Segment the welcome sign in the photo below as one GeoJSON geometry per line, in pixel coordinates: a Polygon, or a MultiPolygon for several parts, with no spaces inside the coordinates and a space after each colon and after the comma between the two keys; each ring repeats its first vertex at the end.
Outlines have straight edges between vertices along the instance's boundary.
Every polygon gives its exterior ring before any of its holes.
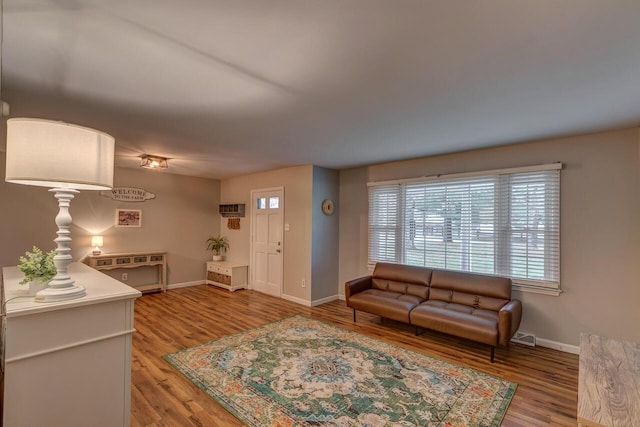
{"type": "Polygon", "coordinates": [[[133,202],[143,202],[155,198],[155,194],[148,192],[144,189],[133,187],[114,187],[110,190],[100,191],[101,196],[107,197],[112,199],[116,201],[133,202]]]}

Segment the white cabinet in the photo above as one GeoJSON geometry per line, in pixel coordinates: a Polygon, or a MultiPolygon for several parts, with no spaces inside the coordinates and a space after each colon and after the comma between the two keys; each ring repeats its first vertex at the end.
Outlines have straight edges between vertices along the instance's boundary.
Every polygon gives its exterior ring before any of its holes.
{"type": "Polygon", "coordinates": [[[51,303],[35,302],[33,297],[28,297],[28,289],[17,284],[24,275],[15,267],[4,267],[3,272],[6,298],[5,397],[4,425],[15,427],[40,426],[97,426],[101,427],[130,426],[132,334],[134,330],[134,302],[140,292],[81,263],[71,263],[69,270],[72,278],[86,288],[87,296],[78,299],[51,303]]]}
{"type": "Polygon", "coordinates": [[[207,262],[206,283],[224,288],[230,291],[234,291],[238,289],[242,289],[247,287],[247,265],[224,261],[212,261],[207,262]]]}

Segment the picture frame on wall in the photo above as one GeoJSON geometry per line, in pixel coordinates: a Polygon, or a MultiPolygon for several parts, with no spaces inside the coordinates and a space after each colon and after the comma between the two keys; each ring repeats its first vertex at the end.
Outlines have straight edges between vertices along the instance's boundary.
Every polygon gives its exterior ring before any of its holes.
{"type": "Polygon", "coordinates": [[[142,210],[120,209],[116,209],[116,227],[141,227],[142,221],[142,210]]]}

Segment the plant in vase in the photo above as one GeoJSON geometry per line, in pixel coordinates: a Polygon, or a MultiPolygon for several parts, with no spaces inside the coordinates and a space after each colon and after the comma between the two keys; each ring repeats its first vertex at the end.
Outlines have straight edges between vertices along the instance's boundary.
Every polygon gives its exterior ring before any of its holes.
{"type": "Polygon", "coordinates": [[[55,249],[46,254],[35,245],[31,252],[27,251],[24,256],[20,256],[18,267],[20,271],[24,273],[25,277],[18,283],[22,285],[29,283],[29,294],[34,296],[37,291],[45,288],[47,284],[57,273],[53,259],[56,254],[55,249]]]}
{"type": "Polygon", "coordinates": [[[213,261],[219,261],[223,259],[222,254],[226,252],[229,248],[229,243],[226,237],[219,235],[215,236],[212,236],[207,239],[207,250],[213,251],[213,261]]]}

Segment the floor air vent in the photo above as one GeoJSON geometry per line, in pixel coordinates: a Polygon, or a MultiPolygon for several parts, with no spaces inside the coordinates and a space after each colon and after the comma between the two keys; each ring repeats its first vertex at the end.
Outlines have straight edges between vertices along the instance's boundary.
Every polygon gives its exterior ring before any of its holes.
{"type": "Polygon", "coordinates": [[[522,332],[518,331],[512,338],[511,341],[521,344],[533,347],[535,347],[536,343],[536,336],[530,333],[522,332]]]}

